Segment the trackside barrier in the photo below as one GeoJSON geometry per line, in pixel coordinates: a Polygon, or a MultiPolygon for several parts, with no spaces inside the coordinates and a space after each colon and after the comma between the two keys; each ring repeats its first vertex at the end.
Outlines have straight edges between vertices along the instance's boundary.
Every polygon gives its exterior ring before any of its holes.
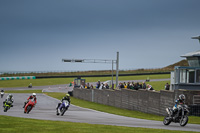
{"type": "Polygon", "coordinates": [[[191,91],[185,90],[179,90],[169,91],[165,90],[155,91],[149,91],[141,89],[142,90],[137,90],[125,89],[117,90],[101,89],[103,90],[95,89],[88,89],[74,88],[73,91],[73,97],[97,103],[116,107],[124,109],[140,111],[146,113],[160,115],[166,115],[166,108],[174,106],[175,102],[175,101],[180,94],[184,94],[186,96],[186,100],[185,103],[191,108],[190,113],[191,111],[190,115],[193,115],[200,116],[200,104],[198,105],[192,105],[193,103],[193,96],[196,95],[200,95],[200,90],[191,91]]]}
{"type": "Polygon", "coordinates": [[[20,77],[0,77],[0,80],[14,80],[27,79],[36,79],[36,77],[34,76],[24,76],[20,77]]]}

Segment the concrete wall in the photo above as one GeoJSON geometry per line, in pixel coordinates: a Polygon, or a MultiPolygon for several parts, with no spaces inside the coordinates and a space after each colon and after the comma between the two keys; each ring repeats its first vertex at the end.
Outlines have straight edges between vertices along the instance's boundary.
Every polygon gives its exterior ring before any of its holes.
{"type": "Polygon", "coordinates": [[[133,90],[126,89],[118,90],[108,90],[88,89],[84,89],[74,88],[73,95],[74,97],[85,100],[102,104],[130,110],[135,110],[147,113],[159,115],[165,115],[166,113],[165,108],[173,106],[176,98],[177,98],[179,94],[185,94],[186,96],[186,104],[189,105],[193,104],[193,95],[200,95],[200,91],[188,91],[182,90],[168,91],[162,90],[159,92],[154,91],[138,90],[137,91],[133,90]]]}

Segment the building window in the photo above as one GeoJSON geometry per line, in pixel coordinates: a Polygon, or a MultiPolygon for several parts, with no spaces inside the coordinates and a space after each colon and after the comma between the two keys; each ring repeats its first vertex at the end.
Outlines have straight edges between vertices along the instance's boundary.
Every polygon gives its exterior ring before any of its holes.
{"type": "Polygon", "coordinates": [[[197,70],[196,73],[196,83],[200,83],[200,70],[197,70]]]}
{"type": "Polygon", "coordinates": [[[193,69],[180,69],[180,83],[195,83],[195,70],[193,69]]]}

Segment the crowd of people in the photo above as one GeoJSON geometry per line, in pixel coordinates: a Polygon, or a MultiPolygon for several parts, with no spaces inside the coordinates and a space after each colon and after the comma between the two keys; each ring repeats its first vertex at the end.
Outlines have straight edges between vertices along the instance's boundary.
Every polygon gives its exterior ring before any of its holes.
{"type": "MultiPolygon", "coordinates": [[[[104,83],[106,84],[100,82],[100,79],[96,84],[96,89],[110,89],[110,85],[109,87],[108,83],[104,83]]],[[[91,89],[92,89],[94,88],[93,84],[90,84],[88,83],[83,86],[82,84],[80,88],[91,89]]]]}
{"type": "MultiPolygon", "coordinates": [[[[117,87],[119,88],[117,89],[128,88],[126,89],[137,90],[142,89],[146,90],[150,90],[154,91],[153,87],[152,86],[148,84],[147,83],[147,86],[145,82],[141,83],[137,82],[136,83],[132,82],[126,82],[128,83],[124,82],[122,82],[124,83],[120,82],[117,87]]],[[[96,83],[96,86],[93,86],[93,84],[86,83],[84,86],[82,84],[80,88],[91,89],[95,88],[98,89],[112,89],[112,86],[109,86],[108,83],[104,83],[99,81],[96,83]]]]}
{"type": "Polygon", "coordinates": [[[120,82],[118,86],[119,89],[125,88],[133,90],[140,90],[138,89],[150,90],[154,91],[153,87],[152,86],[148,84],[147,83],[147,86],[145,82],[141,83],[137,82],[135,84],[132,80],[132,82],[126,82],[128,83],[124,82],[125,83],[120,82]]]}
{"type": "MultiPolygon", "coordinates": [[[[147,84],[144,82],[141,83],[132,81],[133,82],[120,82],[117,87],[119,89],[125,88],[133,90],[137,90],[141,89],[146,90],[155,91],[153,87],[149,84],[147,84]]],[[[92,89],[94,88],[99,89],[112,89],[112,86],[109,86],[108,83],[101,83],[100,80],[96,83],[96,86],[93,86],[93,84],[90,84],[88,83],[83,86],[82,84],[81,87],[81,88],[92,89]]],[[[166,90],[170,90],[170,85],[167,83],[166,82],[165,89],[166,90]]]]}

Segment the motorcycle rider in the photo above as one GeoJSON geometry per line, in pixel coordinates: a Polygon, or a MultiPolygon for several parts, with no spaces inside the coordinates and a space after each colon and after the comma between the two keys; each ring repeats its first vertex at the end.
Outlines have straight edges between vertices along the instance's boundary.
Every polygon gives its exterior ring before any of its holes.
{"type": "Polygon", "coordinates": [[[5,103],[10,101],[10,103],[11,105],[9,106],[13,107],[13,105],[12,105],[14,101],[13,95],[11,94],[9,94],[5,100],[4,102],[3,100],[3,108],[5,103]]]}
{"type": "Polygon", "coordinates": [[[36,104],[37,102],[36,93],[34,93],[30,96],[29,96],[26,102],[24,102],[24,104],[23,108],[24,108],[30,99],[34,99],[34,103],[36,104]]]}
{"type": "Polygon", "coordinates": [[[4,90],[2,88],[1,93],[1,98],[2,98],[4,94],[4,90]]]}
{"type": "Polygon", "coordinates": [[[28,88],[32,88],[32,84],[31,82],[28,86],[28,88]]]}
{"type": "MultiPolygon", "coordinates": [[[[62,108],[62,104],[64,100],[67,100],[69,103],[70,106],[70,100],[71,102],[70,97],[71,96],[67,93],[65,97],[62,98],[60,103],[58,103],[58,105],[56,109],[58,110],[58,114],[60,114],[60,109],[62,108]]],[[[66,108],[68,109],[69,106],[66,108]]]]}
{"type": "Polygon", "coordinates": [[[176,99],[175,104],[172,110],[171,115],[172,117],[178,110],[178,106],[184,104],[185,102],[185,96],[186,95],[183,94],[179,95],[179,97],[180,98],[176,99]]]}

